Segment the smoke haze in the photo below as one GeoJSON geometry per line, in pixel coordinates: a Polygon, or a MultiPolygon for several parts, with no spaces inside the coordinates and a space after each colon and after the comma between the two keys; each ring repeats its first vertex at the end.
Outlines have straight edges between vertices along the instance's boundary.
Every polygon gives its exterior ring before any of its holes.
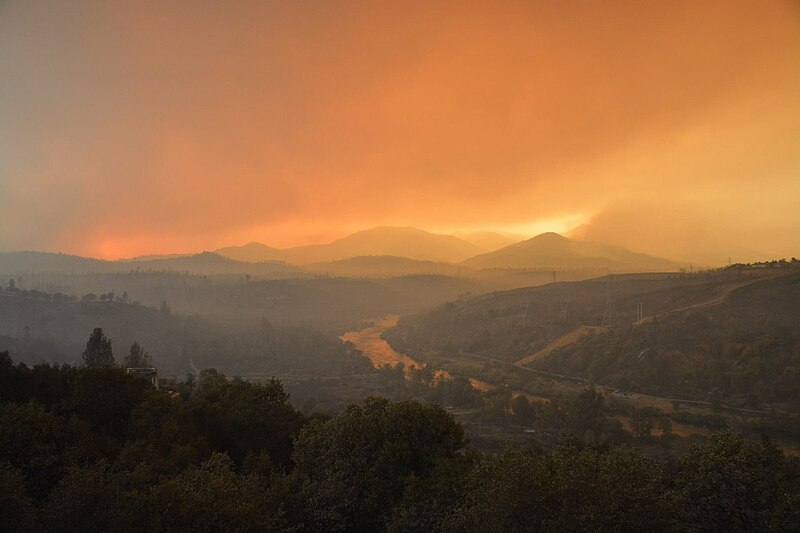
{"type": "Polygon", "coordinates": [[[371,225],[411,225],[434,231],[563,231],[581,225],[573,234],[668,257],[711,263],[765,255],[796,256],[800,233],[800,13],[797,2],[506,2],[420,2],[416,5],[369,2],[9,2],[0,3],[0,250],[39,249],[113,258],[149,253],[188,252],[257,240],[276,247],[324,242],[371,225]]]}

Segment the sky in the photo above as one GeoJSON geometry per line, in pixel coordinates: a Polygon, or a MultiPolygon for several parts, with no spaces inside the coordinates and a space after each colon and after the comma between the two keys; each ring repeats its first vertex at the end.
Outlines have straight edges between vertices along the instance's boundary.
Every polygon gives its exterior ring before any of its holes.
{"type": "Polygon", "coordinates": [[[569,232],[574,237],[607,242],[666,257],[712,264],[756,258],[800,256],[800,2],[775,0],[733,1],[396,1],[191,1],[0,1],[0,249],[57,251],[107,258],[206,250],[254,241],[280,247],[330,241],[356,230],[383,225],[413,226],[437,232],[496,230],[530,236],[543,231],[569,232]]]}

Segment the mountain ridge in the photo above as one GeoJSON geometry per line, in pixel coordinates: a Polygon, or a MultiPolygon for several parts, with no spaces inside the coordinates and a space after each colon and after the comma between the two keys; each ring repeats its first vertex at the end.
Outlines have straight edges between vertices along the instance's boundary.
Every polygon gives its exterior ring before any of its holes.
{"type": "Polygon", "coordinates": [[[452,235],[438,234],[411,227],[381,226],[356,232],[329,243],[299,246],[282,249],[275,248],[259,243],[251,243],[238,247],[226,247],[216,251],[222,255],[243,260],[279,260],[300,266],[314,263],[335,261],[362,256],[394,256],[417,260],[457,263],[481,252],[480,247],[452,235]]]}
{"type": "Polygon", "coordinates": [[[670,260],[632,251],[625,248],[597,242],[573,240],[554,232],[547,232],[489,253],[481,254],[463,261],[464,265],[474,268],[504,268],[508,269],[519,268],[577,268],[606,269],[612,271],[675,271],[681,267],[680,263],[670,260]]]}
{"type": "Polygon", "coordinates": [[[255,242],[194,254],[151,255],[113,261],[57,253],[39,252],[0,252],[0,273],[13,274],[24,271],[43,272],[119,272],[139,269],[184,271],[201,274],[216,273],[266,275],[306,274],[319,273],[346,276],[389,276],[434,273],[449,275],[474,274],[478,271],[503,270],[511,271],[558,270],[605,272],[678,271],[683,265],[675,261],[636,252],[622,247],[596,242],[575,240],[553,232],[544,233],[490,252],[480,253],[479,247],[455,236],[431,233],[417,228],[383,226],[357,232],[330,243],[281,249],[255,242]]]}

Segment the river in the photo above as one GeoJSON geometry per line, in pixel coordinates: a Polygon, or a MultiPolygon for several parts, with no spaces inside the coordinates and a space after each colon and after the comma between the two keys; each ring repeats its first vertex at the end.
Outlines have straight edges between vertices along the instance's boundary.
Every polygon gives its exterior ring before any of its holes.
{"type": "MultiPolygon", "coordinates": [[[[377,369],[385,365],[395,366],[401,362],[406,368],[422,368],[425,364],[417,361],[405,354],[400,353],[393,349],[381,336],[383,332],[395,326],[399,319],[399,315],[389,315],[384,317],[367,321],[368,326],[359,330],[346,332],[340,338],[344,341],[350,342],[366,356],[377,369]]],[[[479,380],[469,378],[470,382],[474,388],[484,392],[494,388],[489,384],[479,380]]],[[[434,375],[439,376],[451,377],[447,371],[435,368],[434,375]]]]}

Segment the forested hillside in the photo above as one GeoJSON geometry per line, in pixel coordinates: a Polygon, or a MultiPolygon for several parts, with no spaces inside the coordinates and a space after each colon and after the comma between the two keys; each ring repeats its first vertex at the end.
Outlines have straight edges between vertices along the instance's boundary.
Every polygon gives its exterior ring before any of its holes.
{"type": "Polygon", "coordinates": [[[553,351],[549,356],[531,364],[536,368],[576,375],[625,389],[703,399],[721,400],[743,406],[800,409],[800,270],[788,275],[745,286],[733,292],[720,304],[659,316],[641,324],[616,328],[604,333],[585,337],[572,344],[553,351]]]}
{"type": "Polygon", "coordinates": [[[233,324],[258,323],[265,317],[275,324],[312,324],[333,333],[355,326],[363,319],[393,313],[411,313],[435,306],[466,293],[479,293],[487,290],[485,283],[470,279],[436,275],[418,275],[379,279],[355,279],[326,277],[268,280],[242,275],[198,275],[185,272],[155,271],[132,271],[119,273],[30,273],[14,278],[0,278],[1,291],[12,284],[29,291],[66,295],[89,301],[108,296],[114,301],[135,302],[156,308],[165,300],[175,312],[183,315],[198,314],[210,319],[223,320],[233,324]]]}
{"type": "Polygon", "coordinates": [[[196,316],[186,316],[175,314],[165,302],[159,309],[118,301],[108,294],[79,300],[65,295],[20,290],[7,287],[0,290],[0,351],[7,350],[17,359],[29,363],[49,362],[68,363],[79,362],[88,337],[94,328],[101,327],[112,341],[117,360],[121,361],[133,342],[138,341],[152,354],[161,372],[167,374],[184,374],[197,368],[216,367],[235,375],[250,372],[273,374],[297,373],[317,375],[339,375],[372,370],[370,363],[350,346],[343,343],[334,335],[323,333],[308,325],[273,324],[266,318],[240,324],[224,324],[196,316]]]}
{"type": "Polygon", "coordinates": [[[428,351],[459,351],[489,355],[499,359],[513,361],[533,353],[558,337],[582,325],[601,325],[609,292],[613,295],[618,323],[632,323],[636,318],[637,303],[641,303],[646,314],[653,314],[713,298],[721,288],[737,279],[735,274],[727,273],[677,274],[642,274],[618,275],[577,282],[558,282],[545,285],[484,294],[448,302],[429,312],[403,317],[395,330],[386,333],[386,337],[398,350],[418,354],[428,351]]]}
{"type": "Polygon", "coordinates": [[[786,263],[770,269],[733,269],[700,274],[654,278],[646,276],[615,276],[611,279],[556,284],[491,294],[450,302],[431,312],[401,319],[397,327],[383,334],[395,349],[418,358],[476,356],[522,364],[534,369],[581,378],[625,391],[642,392],[768,410],[773,408],[800,409],[800,358],[800,270],[786,263]],[[601,327],[609,299],[613,305],[612,323],[601,327]],[[636,309],[639,303],[643,310],[641,323],[637,323],[636,309]]]}

